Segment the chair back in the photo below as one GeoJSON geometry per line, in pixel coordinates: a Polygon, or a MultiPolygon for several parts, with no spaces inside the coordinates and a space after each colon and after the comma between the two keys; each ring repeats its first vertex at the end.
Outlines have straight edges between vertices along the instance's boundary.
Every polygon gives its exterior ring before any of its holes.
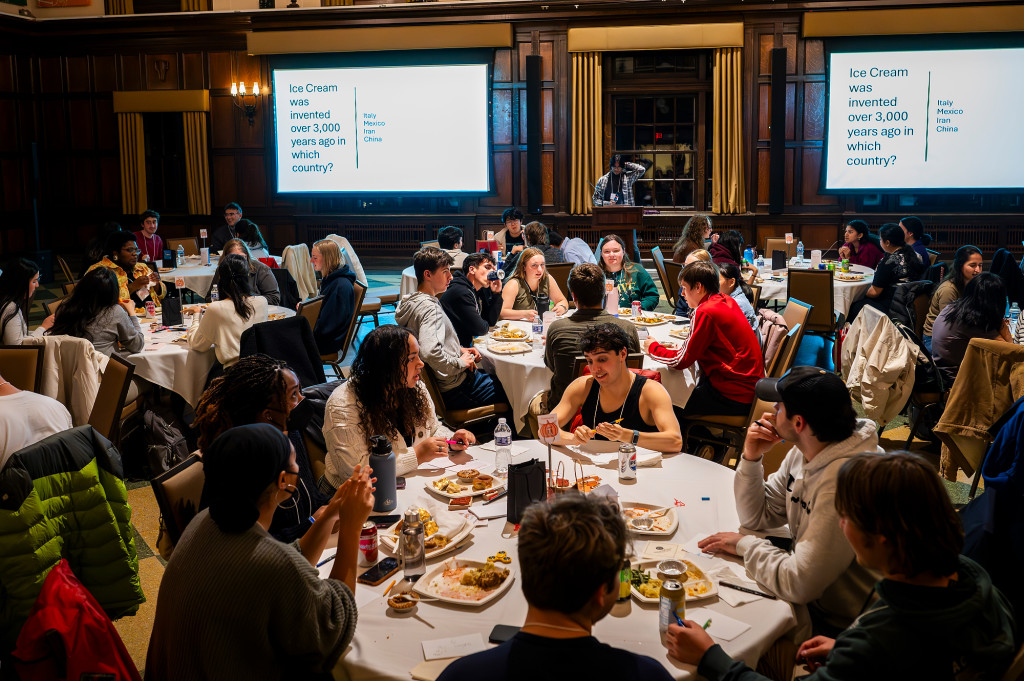
{"type": "Polygon", "coordinates": [[[770,261],[773,252],[777,250],[787,252],[787,259],[796,256],[796,239],[791,243],[787,243],[785,237],[767,237],[765,243],[765,249],[764,254],[766,259],[770,261]]]}
{"type": "Polygon", "coordinates": [[[312,331],[306,318],[299,315],[287,318],[258,323],[243,332],[240,343],[240,356],[245,357],[258,353],[262,353],[287,363],[299,379],[300,385],[304,388],[326,382],[320,355],[312,331]]]}
{"type": "Polygon", "coordinates": [[[834,306],[834,277],[833,272],[826,270],[807,270],[790,268],[788,272],[787,282],[787,299],[795,298],[810,304],[811,310],[803,324],[805,331],[830,333],[835,329],[834,306]]]}
{"type": "Polygon", "coordinates": [[[434,405],[435,412],[439,420],[445,422],[447,416],[442,394],[436,381],[433,371],[429,365],[424,365],[421,371],[421,378],[434,405]]]}
{"type": "Polygon", "coordinates": [[[323,296],[319,295],[300,303],[297,311],[298,315],[304,317],[309,323],[311,329],[315,329],[321,311],[323,300],[323,296]]]}
{"type": "Polygon", "coordinates": [[[564,263],[546,264],[547,273],[550,274],[567,300],[571,301],[571,296],[568,290],[568,278],[575,264],[571,262],[564,263]]]}
{"type": "Polygon", "coordinates": [[[20,390],[32,392],[38,392],[42,381],[42,374],[44,359],[44,346],[23,346],[0,346],[0,376],[20,390]]]}
{"type": "Polygon", "coordinates": [[[926,248],[926,252],[929,257],[929,266],[934,265],[941,256],[939,252],[926,248]]]}
{"type": "Polygon", "coordinates": [[[280,306],[290,309],[295,309],[301,300],[296,282],[293,276],[288,270],[281,268],[272,268],[271,271],[276,281],[278,287],[280,298],[280,306]]]}
{"type": "Polygon", "coordinates": [[[202,460],[198,455],[192,455],[152,480],[151,486],[163,519],[172,546],[177,543],[186,527],[199,511],[200,500],[205,478],[202,460]]]}
{"type": "Polygon", "coordinates": [[[667,285],[665,295],[673,309],[678,305],[677,297],[680,286],[679,281],[679,277],[683,268],[682,264],[666,260],[664,264],[666,273],[667,285]]]}
{"type": "Polygon", "coordinates": [[[421,249],[427,247],[431,247],[440,248],[440,244],[438,240],[433,240],[425,241],[421,242],[421,249]]]}
{"type": "Polygon", "coordinates": [[[303,243],[287,246],[283,250],[282,266],[291,273],[296,283],[299,295],[303,299],[315,296],[318,290],[315,270],[310,261],[310,252],[308,246],[303,243]]]}
{"type": "Polygon", "coordinates": [[[65,283],[61,284],[62,289],[65,297],[69,296],[75,288],[77,282],[71,281],[73,282],[65,283]]]}
{"type": "Polygon", "coordinates": [[[196,237],[186,237],[184,238],[169,238],[165,240],[166,248],[176,253],[179,246],[182,246],[186,255],[199,255],[199,249],[196,237]]]}
{"type": "Polygon", "coordinates": [[[805,325],[813,310],[813,306],[798,299],[790,298],[783,311],[783,317],[786,323],[787,327],[791,332],[796,329],[797,333],[794,339],[795,345],[793,350],[794,356],[798,349],[805,331],[805,325]]]}
{"type": "Polygon", "coordinates": [[[668,278],[665,266],[665,258],[660,246],[655,246],[650,252],[659,276],[660,281],[667,298],[671,301],[669,290],[673,288],[668,278]]]}
{"type": "Polygon", "coordinates": [[[361,316],[360,310],[366,295],[367,287],[357,281],[353,283],[354,300],[353,315],[346,333],[342,347],[338,351],[338,361],[343,360],[351,346],[359,326],[359,321],[361,316]]]}
{"type": "Polygon", "coordinates": [[[69,282],[74,282],[75,279],[71,270],[67,262],[63,257],[58,255],[57,257],[57,261],[63,275],[67,280],[69,282]]]}
{"type": "Polygon", "coordinates": [[[756,310],[760,301],[761,296],[762,288],[761,286],[751,284],[750,287],[753,293],[752,307],[756,310]]]}
{"type": "Polygon", "coordinates": [[[773,378],[778,378],[785,374],[792,366],[803,334],[802,325],[798,324],[791,327],[775,355],[772,361],[772,365],[767,372],[767,376],[773,378]]]}
{"type": "MultiPolygon", "coordinates": [[[[628,353],[626,359],[626,365],[628,369],[635,370],[642,370],[644,357],[643,353],[628,353]]],[[[573,371],[572,376],[574,380],[584,375],[584,371],[587,366],[586,357],[583,355],[577,355],[574,360],[573,371]]]]}
{"type": "Polygon", "coordinates": [[[548,404],[550,397],[550,390],[542,390],[535,394],[528,404],[526,419],[528,425],[533,439],[539,439],[539,429],[538,416],[550,413],[550,405],[548,404]]]}
{"type": "Polygon", "coordinates": [[[335,242],[342,249],[342,263],[348,265],[350,269],[356,275],[356,279],[364,284],[369,285],[368,279],[357,253],[347,238],[335,234],[331,234],[326,238],[335,242]]]}
{"type": "Polygon", "coordinates": [[[57,311],[65,299],[63,297],[58,299],[50,301],[46,301],[42,303],[46,316],[54,315],[57,311]]]}
{"type": "Polygon", "coordinates": [[[932,295],[932,290],[922,290],[914,299],[913,303],[915,311],[915,323],[914,330],[915,334],[918,339],[922,338],[923,327],[929,311],[932,295]]]}
{"type": "Polygon", "coordinates": [[[88,422],[98,432],[112,442],[116,443],[118,439],[118,428],[121,415],[134,371],[134,366],[116,354],[112,354],[105,368],[88,422]]]}

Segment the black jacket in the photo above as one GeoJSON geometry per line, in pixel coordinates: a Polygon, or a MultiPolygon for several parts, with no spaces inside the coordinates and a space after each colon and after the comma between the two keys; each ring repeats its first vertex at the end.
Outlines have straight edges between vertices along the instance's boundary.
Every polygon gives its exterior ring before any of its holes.
{"type": "Polygon", "coordinates": [[[455,270],[453,274],[453,279],[448,288],[441,298],[441,305],[456,331],[461,347],[471,347],[473,337],[486,334],[489,328],[497,322],[502,306],[501,294],[495,294],[487,287],[475,292],[473,285],[461,270],[455,270]]]}
{"type": "Polygon", "coordinates": [[[211,236],[210,243],[210,254],[216,254],[222,250],[226,242],[236,237],[233,229],[226,224],[224,224],[214,230],[211,236]]]}
{"type": "Polygon", "coordinates": [[[357,278],[346,264],[339,269],[333,271],[322,280],[320,293],[323,299],[320,315],[313,330],[316,343],[321,354],[329,354],[339,351],[343,344],[354,314],[354,292],[353,283],[357,278]]]}

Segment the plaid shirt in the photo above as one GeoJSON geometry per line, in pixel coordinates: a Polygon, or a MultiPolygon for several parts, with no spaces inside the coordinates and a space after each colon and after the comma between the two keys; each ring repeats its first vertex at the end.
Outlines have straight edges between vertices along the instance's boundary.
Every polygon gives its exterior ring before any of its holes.
{"type": "MultiPolygon", "coordinates": [[[[635,201],[633,191],[633,184],[648,171],[644,165],[630,162],[626,162],[621,174],[622,182],[621,201],[617,204],[608,200],[607,205],[616,205],[635,206],[635,201]]],[[[604,198],[606,188],[613,171],[609,171],[598,180],[592,200],[594,206],[601,206],[606,205],[604,198]]]]}

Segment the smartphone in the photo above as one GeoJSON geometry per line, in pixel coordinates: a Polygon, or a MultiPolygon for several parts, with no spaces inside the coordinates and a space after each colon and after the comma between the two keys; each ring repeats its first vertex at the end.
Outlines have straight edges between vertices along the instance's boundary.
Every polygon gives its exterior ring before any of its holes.
{"type": "Polygon", "coordinates": [[[406,481],[405,477],[401,476],[396,476],[396,490],[402,490],[406,488],[406,481]]]}
{"type": "Polygon", "coordinates": [[[397,572],[399,568],[399,562],[397,558],[389,557],[382,560],[362,574],[357,577],[357,582],[371,586],[376,586],[380,584],[389,577],[397,572]]]}
{"type": "Polygon", "coordinates": [[[490,643],[500,644],[508,640],[521,630],[519,626],[503,625],[499,624],[494,627],[491,632],[488,639],[490,643]]]}
{"type": "Polygon", "coordinates": [[[369,520],[373,522],[378,529],[385,529],[393,525],[403,518],[399,515],[385,515],[383,516],[370,516],[369,520]]]}

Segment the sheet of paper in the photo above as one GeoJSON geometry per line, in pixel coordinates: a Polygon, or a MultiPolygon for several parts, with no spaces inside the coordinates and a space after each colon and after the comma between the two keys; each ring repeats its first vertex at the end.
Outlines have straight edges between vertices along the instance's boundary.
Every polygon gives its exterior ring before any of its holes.
{"type": "Polygon", "coordinates": [[[705,555],[698,546],[699,541],[707,536],[707,534],[698,534],[682,544],[682,550],[688,553],[696,555],[705,555]]]}
{"type": "Polygon", "coordinates": [[[498,518],[503,518],[507,516],[507,496],[486,505],[480,503],[476,503],[471,507],[470,512],[478,518],[482,520],[498,518]]]}
{"type": "Polygon", "coordinates": [[[712,638],[721,641],[732,641],[750,629],[751,625],[737,620],[717,612],[704,608],[688,608],[686,617],[702,626],[710,619],[711,623],[708,627],[707,632],[712,638]]]}
{"type": "Polygon", "coordinates": [[[662,560],[675,558],[682,547],[678,544],[666,542],[652,541],[648,541],[640,557],[645,560],[662,560]]]}
{"type": "Polygon", "coordinates": [[[445,658],[460,657],[484,650],[486,646],[481,634],[477,632],[463,636],[423,641],[422,646],[425,660],[432,660],[445,658]]]}
{"type": "Polygon", "coordinates": [[[417,681],[435,681],[449,664],[457,658],[447,658],[443,659],[420,662],[410,671],[410,675],[417,681]]]}

